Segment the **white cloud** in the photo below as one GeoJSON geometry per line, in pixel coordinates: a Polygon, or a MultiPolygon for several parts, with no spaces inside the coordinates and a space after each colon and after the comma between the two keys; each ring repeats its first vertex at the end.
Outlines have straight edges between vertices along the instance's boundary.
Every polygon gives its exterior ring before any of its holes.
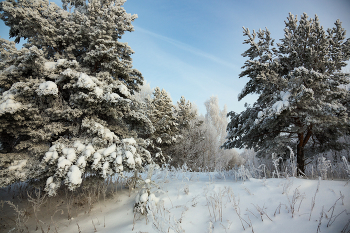
{"type": "Polygon", "coordinates": [[[233,64],[228,62],[213,55],[193,47],[189,45],[165,36],[158,34],[142,28],[135,26],[135,30],[149,35],[153,37],[161,40],[171,44],[183,50],[191,53],[197,56],[199,56],[207,59],[232,69],[237,69],[238,67],[233,64]]]}

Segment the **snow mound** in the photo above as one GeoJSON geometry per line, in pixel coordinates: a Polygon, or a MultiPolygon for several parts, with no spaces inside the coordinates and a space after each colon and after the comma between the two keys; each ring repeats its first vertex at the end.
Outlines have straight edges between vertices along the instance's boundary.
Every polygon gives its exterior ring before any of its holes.
{"type": "Polygon", "coordinates": [[[62,156],[58,159],[58,163],[57,165],[58,169],[64,169],[69,166],[71,165],[71,161],[62,156]]]}
{"type": "Polygon", "coordinates": [[[114,93],[107,93],[104,95],[104,99],[110,102],[117,102],[117,101],[120,97],[118,94],[114,93]]]}
{"type": "Polygon", "coordinates": [[[93,90],[96,86],[95,82],[86,74],[85,73],[81,73],[78,79],[77,84],[78,87],[89,89],[93,90]]]}
{"type": "Polygon", "coordinates": [[[288,92],[285,92],[281,91],[280,94],[281,99],[282,99],[281,101],[277,101],[272,107],[273,111],[278,114],[279,114],[286,108],[288,108],[290,104],[288,100],[291,94],[291,93],[287,91],[288,92]]]}
{"type": "Polygon", "coordinates": [[[17,89],[13,87],[11,87],[11,89],[3,93],[1,98],[0,101],[0,115],[2,115],[6,113],[10,113],[12,114],[23,107],[22,104],[16,101],[15,100],[16,95],[17,93],[17,89]]]}
{"type": "Polygon", "coordinates": [[[126,96],[129,96],[130,94],[130,92],[129,92],[127,87],[125,85],[121,84],[122,85],[118,85],[117,88],[119,89],[120,93],[126,96]]]}
{"type": "Polygon", "coordinates": [[[41,83],[36,91],[38,95],[56,95],[58,94],[58,90],[57,86],[54,82],[50,81],[46,81],[48,82],[41,83]]]}
{"type": "Polygon", "coordinates": [[[3,101],[0,105],[0,115],[2,115],[6,113],[10,113],[12,114],[14,113],[22,107],[21,103],[17,102],[10,98],[5,101],[3,101]]]}
{"type": "Polygon", "coordinates": [[[82,174],[80,170],[76,165],[72,165],[70,168],[70,170],[67,175],[68,175],[69,182],[74,185],[78,185],[81,184],[82,181],[82,177],[81,179],[82,174]]]}
{"type": "Polygon", "coordinates": [[[57,66],[62,65],[64,65],[62,64],[68,60],[65,59],[58,59],[57,62],[45,62],[44,64],[44,68],[49,71],[51,71],[55,69],[56,69],[57,66]]]}
{"type": "Polygon", "coordinates": [[[114,144],[104,150],[103,153],[104,156],[108,156],[109,155],[116,150],[116,144],[114,144]]]}
{"type": "Polygon", "coordinates": [[[99,88],[100,87],[95,87],[94,92],[95,93],[97,97],[101,98],[103,94],[103,89],[99,88]]]}
{"type": "Polygon", "coordinates": [[[14,165],[10,166],[8,169],[9,171],[18,170],[22,170],[22,168],[26,165],[27,161],[28,160],[18,160],[20,161],[16,161],[15,160],[14,165]]]}
{"type": "Polygon", "coordinates": [[[135,162],[134,157],[132,153],[128,151],[125,151],[125,155],[127,159],[127,163],[130,168],[134,168],[135,166],[135,162]]]}
{"type": "Polygon", "coordinates": [[[134,138],[125,138],[127,139],[123,139],[122,142],[128,144],[133,145],[131,144],[136,144],[136,142],[134,138]]]}

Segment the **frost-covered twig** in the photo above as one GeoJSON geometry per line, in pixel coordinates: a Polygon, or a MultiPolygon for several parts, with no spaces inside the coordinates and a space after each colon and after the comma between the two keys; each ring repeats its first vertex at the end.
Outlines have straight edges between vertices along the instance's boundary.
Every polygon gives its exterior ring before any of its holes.
{"type": "Polygon", "coordinates": [[[291,213],[292,213],[292,217],[294,217],[294,215],[296,208],[295,210],[296,204],[298,199],[302,199],[300,201],[298,211],[300,208],[300,204],[301,206],[302,201],[305,197],[304,194],[301,194],[298,189],[297,187],[294,192],[291,201],[288,196],[287,194],[287,196],[290,207],[291,213]]]}
{"type": "Polygon", "coordinates": [[[313,211],[315,204],[316,196],[319,191],[320,181],[321,181],[321,177],[319,177],[319,178],[316,191],[315,192],[313,199],[312,197],[311,205],[311,209],[309,217],[309,222],[311,219],[312,211],[313,211]]]}
{"type": "Polygon", "coordinates": [[[262,221],[263,221],[263,215],[264,215],[271,221],[273,221],[267,214],[265,211],[266,208],[263,206],[262,208],[258,205],[251,204],[256,208],[256,209],[259,213],[262,221]]]}
{"type": "Polygon", "coordinates": [[[274,216],[278,215],[277,214],[277,210],[278,212],[279,215],[280,213],[280,211],[283,204],[287,210],[287,206],[284,204],[280,203],[277,207],[274,213],[274,216]]]}
{"type": "MultiPolygon", "coordinates": [[[[341,232],[342,233],[346,233],[347,228],[350,226],[350,218],[347,223],[345,225],[341,232]]],[[[349,231],[348,230],[348,232],[349,232],[349,231]]]]}
{"type": "Polygon", "coordinates": [[[39,220],[37,214],[40,210],[41,205],[45,204],[47,202],[45,201],[44,201],[47,195],[48,194],[41,195],[41,191],[40,189],[38,190],[39,191],[35,190],[35,197],[33,197],[27,192],[28,197],[28,201],[32,203],[34,214],[36,219],[37,227],[36,225],[36,230],[38,230],[39,225],[38,227],[39,220]]]}
{"type": "Polygon", "coordinates": [[[283,190],[282,194],[288,194],[289,192],[289,190],[293,183],[293,181],[287,177],[286,181],[283,185],[283,190]]]}
{"type": "Polygon", "coordinates": [[[164,207],[164,201],[159,201],[161,202],[151,204],[149,205],[148,216],[151,217],[152,222],[153,226],[157,231],[162,233],[165,232],[169,232],[171,228],[174,232],[181,233],[185,232],[182,228],[180,224],[181,223],[181,219],[179,220],[175,219],[175,217],[171,215],[170,211],[164,207]]]}
{"type": "Polygon", "coordinates": [[[217,194],[216,192],[211,196],[209,196],[209,198],[206,196],[208,206],[210,215],[212,212],[215,220],[215,221],[220,220],[218,221],[222,222],[223,204],[223,200],[222,199],[225,193],[225,191],[221,191],[221,188],[217,194]],[[218,215],[216,215],[216,212],[218,212],[218,215]],[[212,211],[210,211],[210,206],[211,208],[212,211]]]}
{"type": "Polygon", "coordinates": [[[344,155],[342,158],[345,168],[346,171],[349,179],[350,181],[350,163],[349,165],[348,161],[344,155]]]}
{"type": "Polygon", "coordinates": [[[237,171],[235,173],[235,177],[236,181],[238,177],[238,179],[242,179],[244,183],[247,179],[251,178],[251,175],[248,169],[244,167],[246,166],[242,165],[241,165],[237,171]]]}
{"type": "Polygon", "coordinates": [[[324,206],[322,206],[322,210],[320,216],[319,223],[317,228],[317,232],[316,233],[320,232],[322,230],[320,228],[321,226],[324,213],[324,206]]]}
{"type": "Polygon", "coordinates": [[[332,220],[334,213],[335,208],[338,201],[344,198],[344,196],[342,196],[338,198],[333,205],[327,212],[333,211],[331,213],[331,217],[330,215],[329,220],[327,224],[327,227],[331,226],[334,222],[338,216],[344,212],[346,212],[346,210],[344,210],[340,213],[334,217],[333,222],[332,220]]]}
{"type": "Polygon", "coordinates": [[[296,175],[297,169],[296,165],[295,156],[293,151],[291,147],[289,146],[286,147],[290,150],[290,160],[292,172],[292,177],[295,177],[296,175]]]}
{"type": "MultiPolygon", "coordinates": [[[[242,226],[245,231],[245,228],[243,222],[243,221],[250,227],[252,227],[251,221],[250,224],[244,219],[243,219],[241,215],[241,211],[239,206],[240,200],[236,200],[235,196],[232,190],[233,189],[228,189],[228,197],[230,198],[230,202],[232,199],[233,203],[233,206],[237,215],[239,218],[242,226]]],[[[248,215],[248,218],[250,221],[249,217],[248,215]]]]}
{"type": "Polygon", "coordinates": [[[327,178],[327,172],[330,167],[331,167],[331,163],[329,159],[328,161],[325,157],[322,156],[318,158],[318,167],[317,167],[321,175],[322,179],[326,180],[327,178]]]}
{"type": "Polygon", "coordinates": [[[276,157],[275,153],[272,153],[272,161],[275,168],[276,174],[277,174],[277,178],[280,178],[279,170],[278,168],[280,159],[281,160],[283,159],[280,157],[276,158],[276,157]]]}
{"type": "Polygon", "coordinates": [[[16,221],[15,219],[16,227],[18,232],[24,232],[26,229],[28,233],[29,232],[28,228],[26,225],[27,220],[28,222],[29,217],[28,217],[26,209],[21,209],[13,203],[9,201],[5,201],[5,203],[6,203],[13,208],[16,213],[16,221]]]}

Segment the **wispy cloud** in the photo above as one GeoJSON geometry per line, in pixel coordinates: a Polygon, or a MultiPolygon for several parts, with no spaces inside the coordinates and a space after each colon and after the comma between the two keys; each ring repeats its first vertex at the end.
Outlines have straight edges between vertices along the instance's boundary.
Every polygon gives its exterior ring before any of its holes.
{"type": "Polygon", "coordinates": [[[155,38],[159,39],[175,46],[178,48],[191,53],[195,55],[200,57],[205,58],[214,62],[232,69],[237,69],[238,67],[233,64],[228,62],[213,55],[193,47],[189,45],[179,41],[150,31],[139,27],[135,26],[135,30],[149,35],[155,38]]]}

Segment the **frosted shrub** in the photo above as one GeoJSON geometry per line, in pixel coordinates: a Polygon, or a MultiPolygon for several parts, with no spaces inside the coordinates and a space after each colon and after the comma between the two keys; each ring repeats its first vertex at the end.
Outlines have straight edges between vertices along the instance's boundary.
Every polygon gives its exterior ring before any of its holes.
{"type": "Polygon", "coordinates": [[[241,165],[237,170],[235,173],[235,180],[240,179],[244,181],[252,177],[251,174],[247,168],[246,169],[244,165],[241,165]]]}
{"type": "Polygon", "coordinates": [[[150,190],[146,189],[142,189],[141,192],[138,193],[135,200],[134,211],[135,213],[139,213],[143,215],[147,215],[152,208],[152,206],[157,204],[158,200],[154,193],[151,193],[150,190]]]}
{"type": "Polygon", "coordinates": [[[350,179],[350,166],[348,162],[348,161],[344,155],[342,158],[344,165],[345,169],[349,179],[350,179]]]}
{"type": "Polygon", "coordinates": [[[143,215],[148,215],[149,211],[152,210],[152,206],[157,204],[159,200],[151,190],[153,186],[158,186],[153,182],[147,178],[141,184],[143,188],[139,191],[135,199],[134,212],[143,215]]]}
{"type": "Polygon", "coordinates": [[[292,177],[295,177],[297,173],[297,169],[296,165],[295,156],[293,150],[290,146],[287,146],[288,150],[289,148],[290,154],[290,165],[292,177]]]}
{"type": "MultiPolygon", "coordinates": [[[[146,150],[141,147],[139,147],[134,139],[115,140],[110,142],[106,147],[102,147],[95,143],[99,141],[99,138],[93,138],[90,143],[87,139],[83,143],[77,139],[71,147],[63,142],[53,145],[45,155],[40,166],[44,169],[49,169],[48,174],[52,175],[48,178],[47,178],[45,190],[49,192],[49,195],[54,195],[57,189],[63,180],[70,190],[73,190],[82,183],[83,174],[89,171],[105,178],[115,173],[122,174],[122,172],[142,168],[142,164],[150,161],[150,155],[146,150]]],[[[111,137],[115,136],[112,132],[111,137]]]]}
{"type": "Polygon", "coordinates": [[[279,161],[283,159],[280,157],[276,157],[276,155],[274,152],[272,155],[272,160],[275,170],[273,173],[274,174],[276,173],[277,174],[277,178],[280,178],[279,170],[278,166],[279,168],[279,161]]]}
{"type": "Polygon", "coordinates": [[[331,164],[330,160],[328,160],[324,157],[322,156],[318,158],[318,164],[317,168],[320,173],[320,174],[322,178],[322,179],[326,180],[327,178],[327,174],[328,170],[331,166],[331,164]]]}

